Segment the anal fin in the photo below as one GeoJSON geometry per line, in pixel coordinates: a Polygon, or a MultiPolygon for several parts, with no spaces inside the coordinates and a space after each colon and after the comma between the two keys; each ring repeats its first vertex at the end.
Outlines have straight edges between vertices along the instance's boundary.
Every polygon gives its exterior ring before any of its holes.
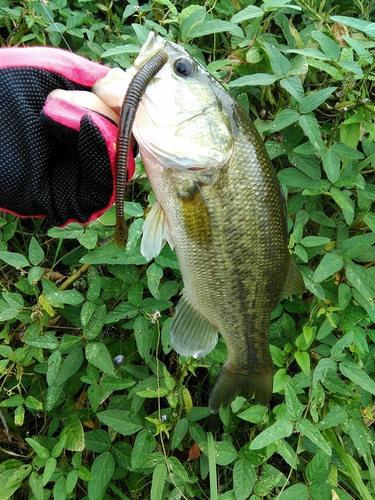
{"type": "Polygon", "coordinates": [[[194,306],[186,294],[184,294],[177,305],[176,312],[171,325],[171,342],[175,351],[181,355],[186,356],[191,356],[198,358],[203,356],[213,350],[217,342],[218,336],[217,328],[210,323],[194,306]]]}

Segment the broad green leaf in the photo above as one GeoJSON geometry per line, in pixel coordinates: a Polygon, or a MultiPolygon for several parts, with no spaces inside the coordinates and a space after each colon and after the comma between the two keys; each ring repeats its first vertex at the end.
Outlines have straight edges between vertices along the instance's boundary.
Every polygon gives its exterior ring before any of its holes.
{"type": "Polygon", "coordinates": [[[264,421],[265,417],[266,410],[263,406],[259,405],[255,405],[250,407],[244,411],[238,414],[237,416],[243,420],[253,423],[258,424],[264,421]]]}
{"type": "Polygon", "coordinates": [[[302,188],[319,189],[319,183],[306,175],[302,172],[295,168],[286,168],[279,171],[278,176],[281,183],[287,186],[302,188]]]}
{"type": "Polygon", "coordinates": [[[313,279],[317,282],[321,282],[333,276],[337,272],[341,270],[344,264],[343,260],[339,254],[335,253],[328,253],[324,255],[324,256],[319,265],[316,269],[313,275],[313,279]]]}
{"type": "Polygon", "coordinates": [[[49,481],[56,468],[57,462],[56,458],[52,457],[49,457],[46,462],[45,467],[43,472],[43,476],[42,485],[45,486],[49,481]]]}
{"type": "Polygon", "coordinates": [[[323,142],[321,136],[321,130],[316,117],[312,114],[306,114],[299,117],[298,121],[301,127],[317,152],[322,152],[323,148],[323,142]]]}
{"type": "Polygon", "coordinates": [[[310,178],[318,181],[321,177],[321,170],[318,162],[316,158],[313,154],[308,155],[306,154],[299,154],[295,152],[290,155],[290,159],[291,163],[304,173],[310,178]]]}
{"type": "Polygon", "coordinates": [[[267,73],[258,73],[256,74],[243,76],[236,79],[228,83],[228,86],[231,88],[247,86],[271,85],[273,83],[277,80],[277,76],[272,75],[267,73]]]}
{"type": "Polygon", "coordinates": [[[235,23],[240,23],[246,20],[255,18],[259,18],[263,17],[264,13],[264,11],[258,7],[251,5],[250,5],[234,15],[231,19],[230,22],[235,23]]]}
{"type": "Polygon", "coordinates": [[[318,424],[318,429],[321,430],[327,429],[331,427],[335,427],[345,422],[347,418],[347,414],[344,408],[340,406],[336,405],[332,409],[318,424]]]}
{"type": "Polygon", "coordinates": [[[328,99],[337,88],[338,87],[327,87],[327,88],[320,90],[314,92],[307,96],[300,102],[299,107],[301,113],[305,114],[315,110],[323,103],[328,99]]]}
{"type": "Polygon", "coordinates": [[[56,227],[49,229],[47,233],[49,237],[55,238],[66,239],[76,239],[79,235],[83,233],[84,229],[82,225],[78,223],[72,223],[62,228],[58,228],[56,227]]]}
{"type": "Polygon", "coordinates": [[[147,269],[146,274],[148,287],[151,293],[155,298],[159,298],[159,290],[160,280],[162,279],[163,275],[163,270],[158,264],[154,263],[152,263],[147,269]]]}
{"type": "Polygon", "coordinates": [[[339,365],[340,370],[343,375],[359,386],[366,391],[370,392],[371,394],[375,394],[375,383],[364,370],[360,368],[357,364],[347,361],[342,361],[339,365]]]}
{"type": "Polygon", "coordinates": [[[0,403],[0,407],[16,407],[22,405],[24,402],[24,398],[19,394],[15,394],[3,400],[0,403]]]}
{"type": "Polygon", "coordinates": [[[131,464],[133,469],[139,468],[148,456],[149,454],[153,452],[156,446],[156,441],[154,437],[150,431],[144,429],[137,434],[133,447],[131,458],[131,464]]]}
{"type": "Polygon", "coordinates": [[[46,349],[50,349],[50,350],[58,348],[59,344],[58,340],[52,335],[47,334],[36,337],[30,337],[32,336],[26,334],[24,338],[25,343],[31,346],[46,349]]]}
{"type": "Polygon", "coordinates": [[[371,37],[375,37],[375,23],[359,19],[354,17],[340,16],[330,16],[330,19],[335,22],[349,26],[365,33],[371,37]]]}
{"type": "Polygon", "coordinates": [[[296,422],[296,426],[297,430],[322,450],[328,455],[331,456],[332,452],[331,446],[327,442],[316,427],[311,421],[303,418],[296,422]]]}
{"type": "Polygon", "coordinates": [[[277,442],[277,452],[285,461],[290,467],[296,470],[297,470],[300,463],[297,453],[288,443],[286,440],[282,439],[277,442]]]}
{"type": "Polygon", "coordinates": [[[40,458],[45,459],[49,458],[50,456],[50,451],[36,440],[32,438],[25,438],[25,440],[32,448],[40,458]]]}
{"type": "Polygon", "coordinates": [[[82,425],[77,415],[76,411],[72,409],[69,413],[66,424],[61,434],[61,438],[66,437],[66,442],[65,446],[67,450],[74,451],[84,451],[84,433],[82,425]]]}
{"type": "Polygon", "coordinates": [[[361,266],[352,262],[348,262],[346,268],[346,274],[349,284],[356,288],[361,294],[364,297],[369,301],[372,302],[375,294],[375,290],[370,280],[370,276],[368,270],[361,266]]]}
{"type": "Polygon", "coordinates": [[[304,90],[300,78],[296,76],[289,76],[289,77],[281,79],[280,81],[280,85],[284,88],[299,102],[301,102],[304,98],[304,90]]]}
{"type": "Polygon", "coordinates": [[[116,410],[108,410],[101,412],[97,413],[97,417],[99,421],[123,435],[131,435],[139,431],[142,427],[142,423],[140,419],[137,415],[133,416],[130,411],[116,410]]]}
{"type": "Polygon", "coordinates": [[[319,31],[312,31],[311,36],[317,41],[318,41],[324,53],[328,56],[330,60],[334,61],[338,61],[340,54],[340,46],[333,40],[329,37],[323,33],[319,31]]]}
{"type": "MultiPolygon", "coordinates": [[[[97,308],[93,315],[89,320],[85,326],[84,324],[83,333],[87,339],[91,340],[97,337],[101,332],[105,322],[106,318],[106,306],[107,305],[103,304],[97,308]]],[[[84,304],[91,304],[87,302],[84,304]]]]}
{"type": "Polygon", "coordinates": [[[2,261],[11,266],[18,269],[24,267],[29,266],[29,263],[27,259],[21,254],[15,252],[1,251],[0,252],[0,261],[2,261]]]}
{"type": "Polygon", "coordinates": [[[274,424],[263,431],[257,436],[253,439],[250,445],[250,450],[255,450],[263,448],[269,445],[269,444],[277,442],[280,439],[284,438],[288,436],[292,433],[293,427],[292,423],[288,421],[284,420],[277,420],[274,424]]]}
{"type": "Polygon", "coordinates": [[[364,423],[360,420],[355,419],[351,418],[348,424],[348,432],[360,456],[364,458],[367,465],[369,466],[372,460],[372,455],[369,443],[371,439],[368,433],[368,431],[364,423]]]}
{"type": "Polygon", "coordinates": [[[340,249],[342,254],[344,258],[353,259],[362,253],[375,243],[375,233],[371,232],[357,236],[354,236],[349,239],[344,241],[340,249]]]}
{"type": "Polygon", "coordinates": [[[270,133],[282,130],[292,124],[296,122],[300,118],[300,114],[296,110],[290,109],[284,109],[276,116],[275,120],[269,124],[260,126],[259,125],[258,130],[262,132],[266,132],[266,131],[270,133]]]}
{"type": "Polygon", "coordinates": [[[354,203],[351,199],[351,192],[347,190],[341,190],[333,186],[330,190],[331,195],[334,200],[342,210],[344,215],[345,220],[348,225],[352,223],[354,216],[354,203]]]}
{"type": "Polygon", "coordinates": [[[218,19],[212,19],[214,20],[205,21],[201,23],[196,24],[189,30],[187,38],[190,39],[207,35],[210,35],[214,33],[229,32],[234,36],[243,37],[243,32],[241,28],[230,22],[218,19]]]}
{"type": "Polygon", "coordinates": [[[89,362],[104,372],[110,374],[110,375],[114,374],[114,370],[113,363],[112,359],[106,347],[103,343],[99,342],[91,342],[85,347],[86,358],[89,362]]]}
{"type": "Polygon", "coordinates": [[[167,477],[167,469],[165,464],[160,464],[155,467],[152,478],[152,483],[151,487],[150,500],[159,500],[164,498],[163,491],[165,486],[165,482],[167,477]]]}
{"type": "Polygon", "coordinates": [[[78,305],[82,303],[84,299],[83,295],[76,290],[71,290],[55,291],[45,292],[45,299],[53,306],[57,307],[60,305],[65,304],[74,305],[78,305]]]}
{"type": "Polygon", "coordinates": [[[131,54],[138,54],[140,50],[140,47],[136,45],[130,44],[124,44],[126,45],[122,45],[107,49],[101,55],[102,58],[104,58],[116,56],[130,53],[131,54]]]}
{"type": "Polygon", "coordinates": [[[287,76],[289,72],[290,68],[290,62],[285,56],[281,54],[280,50],[274,46],[264,41],[263,46],[270,61],[271,67],[276,76],[283,78],[287,76]]]}
{"type": "Polygon", "coordinates": [[[172,449],[173,449],[177,448],[185,437],[188,432],[189,428],[189,420],[186,418],[181,418],[177,423],[174,429],[172,439],[171,445],[172,449]]]}
{"type": "Polygon", "coordinates": [[[311,247],[320,246],[324,245],[325,246],[329,244],[330,242],[330,238],[325,237],[313,236],[306,236],[308,237],[304,237],[301,241],[301,244],[306,247],[311,247]]]}
{"type": "Polygon", "coordinates": [[[278,500],[308,500],[309,498],[309,493],[308,489],[306,485],[301,483],[297,483],[281,492],[279,496],[278,500]]]}
{"type": "Polygon", "coordinates": [[[340,175],[340,158],[338,154],[330,148],[322,156],[322,160],[323,164],[327,177],[333,184],[339,179],[340,175]]]}
{"type": "Polygon", "coordinates": [[[107,452],[98,456],[94,461],[91,469],[91,473],[94,479],[88,482],[88,496],[89,500],[102,500],[115,469],[115,463],[111,453],[107,452]]]}
{"type": "Polygon", "coordinates": [[[234,461],[238,457],[238,453],[234,446],[228,441],[223,441],[219,442],[215,442],[215,458],[217,465],[228,465],[234,461]]]}
{"type": "Polygon", "coordinates": [[[241,460],[236,461],[233,470],[233,484],[236,500],[244,500],[248,498],[249,494],[253,489],[256,479],[256,469],[248,460],[241,460]]]}
{"type": "Polygon", "coordinates": [[[306,406],[301,404],[294,389],[289,382],[285,386],[284,390],[286,401],[287,412],[292,420],[297,420],[301,417],[304,410],[306,406]]]}
{"type": "Polygon", "coordinates": [[[74,375],[81,366],[83,362],[83,353],[81,348],[78,347],[71,350],[71,351],[67,356],[62,363],[58,373],[55,380],[55,384],[61,385],[72,376],[74,375]]]}
{"type": "Polygon", "coordinates": [[[331,457],[321,450],[319,450],[316,455],[315,454],[310,462],[307,466],[306,471],[306,475],[309,482],[325,482],[328,478],[330,472],[331,464],[331,457]]]}
{"type": "Polygon", "coordinates": [[[111,443],[109,435],[107,432],[101,429],[99,429],[84,433],[85,443],[85,449],[92,451],[96,453],[103,453],[110,450],[111,446],[111,443]]]}
{"type": "Polygon", "coordinates": [[[30,263],[35,266],[37,266],[40,264],[44,257],[44,252],[37,241],[34,237],[32,237],[29,244],[29,252],[28,254],[30,263]]]}

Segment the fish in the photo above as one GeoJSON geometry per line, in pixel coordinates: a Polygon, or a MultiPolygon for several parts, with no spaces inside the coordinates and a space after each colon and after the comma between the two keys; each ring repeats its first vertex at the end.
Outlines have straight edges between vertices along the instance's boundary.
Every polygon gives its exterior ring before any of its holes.
{"type": "Polygon", "coordinates": [[[260,136],[246,111],[209,72],[180,45],[151,32],[131,68],[134,74],[160,50],[167,54],[168,60],[147,85],[136,113],[132,131],[137,142],[144,166],[156,200],[145,220],[140,251],[148,261],[158,255],[166,241],[176,252],[184,286],[170,327],[172,347],[181,356],[202,358],[215,348],[220,333],[227,347],[227,357],[209,397],[209,406],[212,412],[227,407],[238,395],[266,406],[272,398],[274,367],[269,346],[270,317],[281,298],[305,290],[302,276],[289,251],[285,200],[279,181],[260,136]]]}

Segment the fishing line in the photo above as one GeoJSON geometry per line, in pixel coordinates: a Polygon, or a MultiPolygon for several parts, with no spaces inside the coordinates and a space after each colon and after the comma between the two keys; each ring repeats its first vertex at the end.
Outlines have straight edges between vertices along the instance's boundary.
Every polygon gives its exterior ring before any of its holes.
{"type": "Polygon", "coordinates": [[[125,186],[127,181],[127,173],[128,153],[130,145],[132,127],[140,101],[148,85],[155,76],[166,63],[169,58],[165,51],[160,50],[138,71],[132,80],[126,92],[121,110],[117,141],[116,162],[116,227],[114,237],[115,242],[118,247],[125,245],[127,237],[127,228],[125,224],[124,215],[125,186]]]}
{"type": "Polygon", "coordinates": [[[68,50],[72,53],[74,53],[73,52],[63,34],[59,28],[51,15],[47,9],[43,1],[44,0],[39,0],[39,2],[50,20],[60,35],[68,50]]]}

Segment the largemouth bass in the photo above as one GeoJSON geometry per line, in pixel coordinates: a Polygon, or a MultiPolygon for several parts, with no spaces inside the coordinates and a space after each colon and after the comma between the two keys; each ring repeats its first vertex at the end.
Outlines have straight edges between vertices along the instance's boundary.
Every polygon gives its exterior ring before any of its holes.
{"type": "Polygon", "coordinates": [[[159,49],[167,53],[168,61],[147,86],[136,115],[133,130],[147,174],[157,201],[145,220],[141,250],[148,261],[157,255],[166,240],[176,251],[185,286],[171,325],[171,339],[173,347],[180,355],[202,357],[215,347],[220,332],[227,346],[228,356],[210,396],[209,405],[213,412],[228,405],[239,395],[267,405],[272,395],[274,367],[269,348],[270,315],[282,296],[305,290],[302,278],[288,251],[285,205],[279,182],[261,139],[252,122],[243,109],[223,87],[195,60],[180,46],[151,33],[135,62],[133,72],[138,71],[159,49]]]}

